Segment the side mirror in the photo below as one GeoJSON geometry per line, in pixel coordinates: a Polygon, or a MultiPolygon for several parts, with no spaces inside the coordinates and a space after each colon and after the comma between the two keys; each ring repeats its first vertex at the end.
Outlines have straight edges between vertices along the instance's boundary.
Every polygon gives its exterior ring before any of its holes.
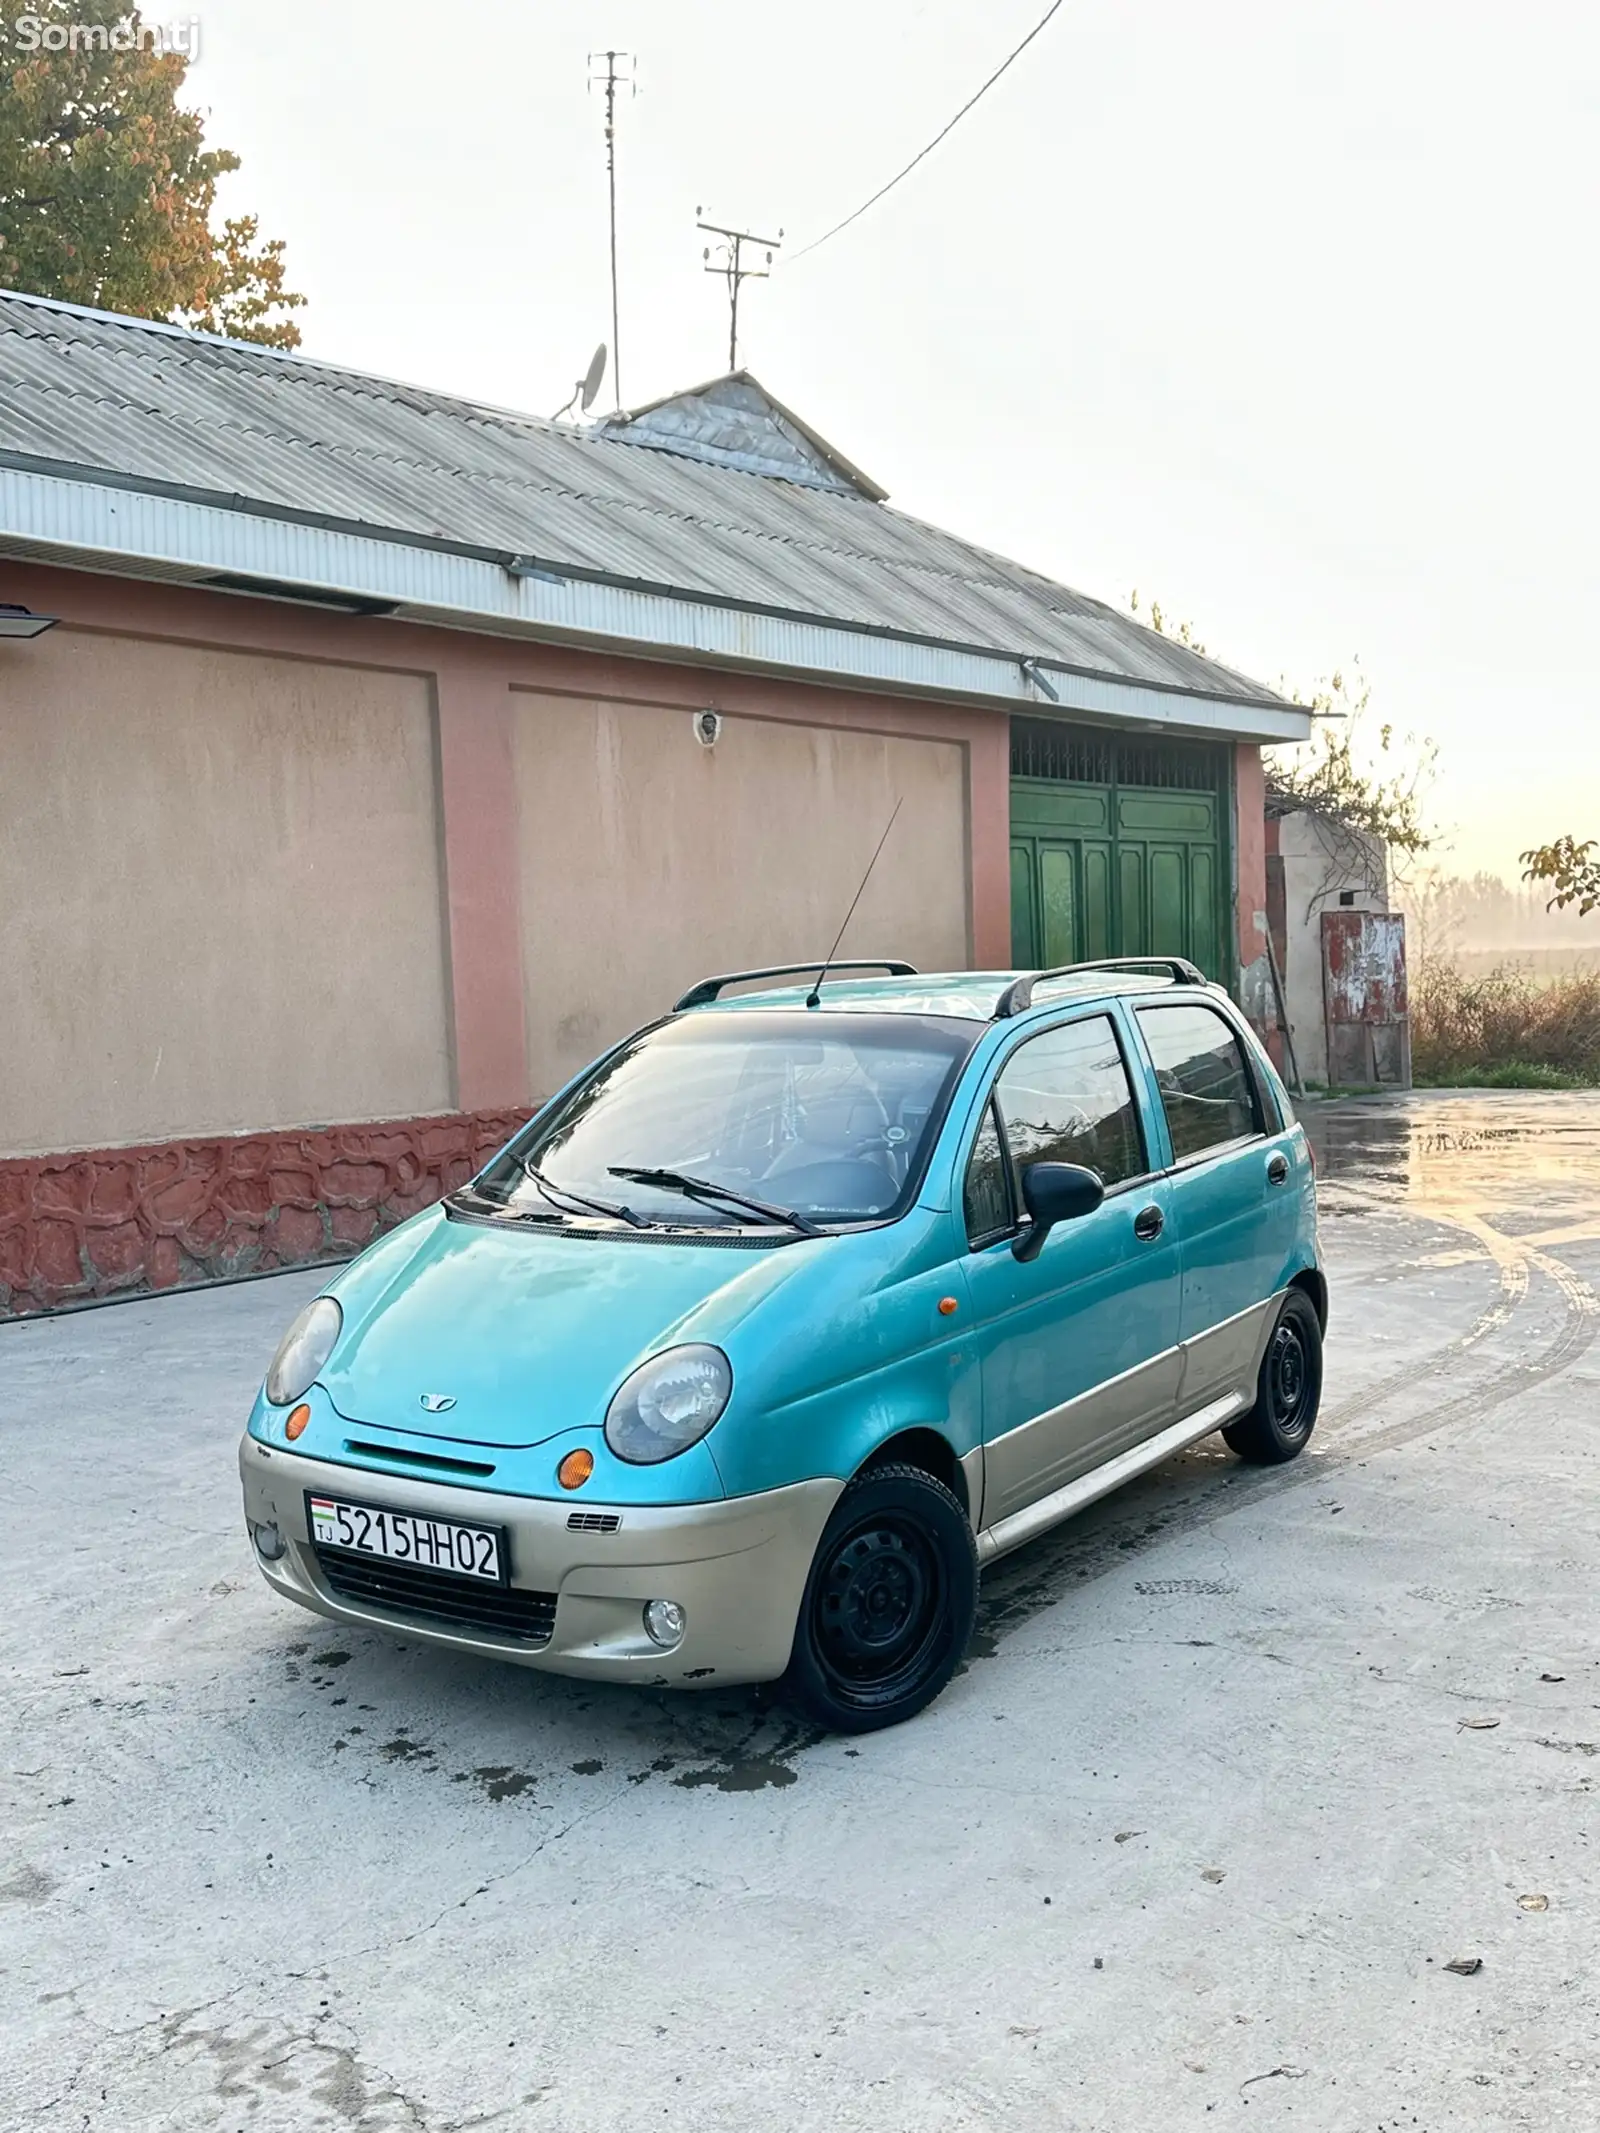
{"type": "Polygon", "coordinates": [[[1095,1171],[1079,1165],[1053,1162],[1035,1162],[1024,1167],[1021,1172],[1022,1198],[1032,1223],[1016,1239],[1011,1250],[1020,1262],[1037,1258],[1052,1227],[1059,1222],[1080,1218],[1095,1211],[1102,1203],[1106,1192],[1102,1178],[1095,1171]]]}

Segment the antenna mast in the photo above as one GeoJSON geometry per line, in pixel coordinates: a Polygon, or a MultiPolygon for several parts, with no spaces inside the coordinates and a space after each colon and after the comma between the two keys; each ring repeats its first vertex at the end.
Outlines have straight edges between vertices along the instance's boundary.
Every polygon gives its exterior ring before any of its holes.
{"type": "Polygon", "coordinates": [[[636,83],[631,75],[619,71],[618,61],[632,63],[631,55],[615,50],[589,54],[590,67],[601,57],[607,62],[604,76],[590,75],[591,90],[600,81],[605,91],[605,136],[608,174],[612,331],[611,350],[614,395],[617,409],[622,409],[618,283],[615,124],[616,93],[619,86],[628,86],[631,95],[637,95],[636,83]]]}
{"type": "MultiPolygon", "coordinates": [[[[729,372],[738,369],[737,347],[739,294],[742,281],[748,278],[769,278],[774,253],[781,245],[784,233],[780,227],[777,238],[769,240],[750,233],[710,224],[701,220],[696,227],[725,240],[717,249],[721,255],[720,264],[710,265],[712,247],[703,248],[704,271],[725,277],[729,288],[730,310],[729,372]],[[765,253],[765,265],[761,267],[744,267],[742,248],[746,244],[762,247],[765,253]]],[[[697,206],[697,218],[704,212],[697,206]]]]}

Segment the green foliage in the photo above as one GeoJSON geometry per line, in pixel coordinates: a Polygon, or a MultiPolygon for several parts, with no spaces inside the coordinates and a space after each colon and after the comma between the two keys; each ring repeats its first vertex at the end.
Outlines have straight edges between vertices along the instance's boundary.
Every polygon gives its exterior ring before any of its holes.
{"type": "Polygon", "coordinates": [[[1393,850],[1416,856],[1433,843],[1424,808],[1425,793],[1436,765],[1437,747],[1431,740],[1408,733],[1398,740],[1390,722],[1377,727],[1375,747],[1367,745],[1371,688],[1356,662],[1349,676],[1341,669],[1308,693],[1297,694],[1285,683],[1282,691],[1320,715],[1310,741],[1299,750],[1273,749],[1265,752],[1269,796],[1292,801],[1350,831],[1374,837],[1393,850]]]}
{"type": "Polygon", "coordinates": [[[1499,1089],[1571,1091],[1592,1085],[1581,1077],[1534,1062],[1513,1059],[1490,1068],[1467,1067],[1459,1069],[1451,1082],[1425,1085],[1499,1089]]]}
{"type": "Polygon", "coordinates": [[[1548,845],[1521,853],[1524,880],[1549,884],[1554,891],[1547,904],[1547,910],[1564,909],[1576,903],[1579,915],[1586,917],[1600,905],[1600,847],[1595,840],[1576,841],[1568,834],[1548,845]]]}
{"type": "Polygon", "coordinates": [[[1529,971],[1506,963],[1482,975],[1468,975],[1447,961],[1429,959],[1413,971],[1410,993],[1413,1076],[1420,1084],[1450,1086],[1560,1087],[1600,1085],[1600,971],[1578,971],[1540,985],[1529,971]]]}
{"type": "Polygon", "coordinates": [[[218,233],[212,226],[217,180],[240,166],[231,151],[205,148],[201,118],[177,104],[189,64],[183,53],[154,51],[137,14],[116,0],[32,0],[29,15],[42,24],[64,26],[71,40],[63,51],[23,50],[12,24],[8,47],[0,50],[0,285],[85,305],[186,324],[282,347],[297,347],[301,335],[290,314],[305,299],[285,288],[282,243],[260,241],[255,217],[230,218],[218,233]],[[131,48],[113,48],[113,32],[125,40],[132,25],[131,48]]]}

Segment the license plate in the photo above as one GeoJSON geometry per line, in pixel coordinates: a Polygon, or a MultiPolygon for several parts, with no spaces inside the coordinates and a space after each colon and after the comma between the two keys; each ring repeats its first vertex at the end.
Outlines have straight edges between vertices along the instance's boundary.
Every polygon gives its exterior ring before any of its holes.
{"type": "Polygon", "coordinates": [[[356,1554],[380,1557],[422,1569],[504,1584],[507,1576],[502,1529],[461,1523],[307,1492],[308,1524],[314,1543],[356,1554]]]}

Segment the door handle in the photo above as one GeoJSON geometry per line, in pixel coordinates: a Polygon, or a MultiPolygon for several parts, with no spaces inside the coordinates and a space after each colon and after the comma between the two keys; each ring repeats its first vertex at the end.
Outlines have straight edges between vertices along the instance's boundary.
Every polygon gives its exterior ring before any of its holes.
{"type": "Polygon", "coordinates": [[[1135,1216],[1133,1226],[1135,1236],[1142,1241],[1151,1241],[1160,1236],[1164,1228],[1164,1213],[1158,1205],[1152,1204],[1141,1209],[1135,1216]]]}
{"type": "Polygon", "coordinates": [[[1289,1178],[1290,1166],[1287,1158],[1281,1151],[1272,1155],[1267,1165],[1266,1176],[1269,1183],[1275,1185],[1282,1185],[1289,1178]]]}

